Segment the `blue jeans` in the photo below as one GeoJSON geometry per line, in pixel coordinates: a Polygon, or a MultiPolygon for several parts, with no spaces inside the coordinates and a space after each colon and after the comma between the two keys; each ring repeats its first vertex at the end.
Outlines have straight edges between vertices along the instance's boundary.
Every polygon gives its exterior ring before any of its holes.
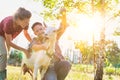
{"type": "Polygon", "coordinates": [[[67,75],[69,72],[71,68],[71,64],[67,61],[58,61],[60,62],[56,62],[55,61],[54,66],[49,67],[44,77],[45,78],[41,80],[64,80],[67,75]]]}
{"type": "Polygon", "coordinates": [[[57,80],[57,77],[54,66],[49,66],[49,67],[44,77],[45,78],[41,80],[57,80]]]}
{"type": "Polygon", "coordinates": [[[7,75],[6,70],[2,70],[4,71],[0,71],[0,80],[5,80],[6,78],[6,73],[7,75]]]}
{"type": "Polygon", "coordinates": [[[5,40],[1,35],[0,37],[0,80],[5,80],[6,76],[6,72],[7,58],[7,49],[5,44],[5,40]]]}

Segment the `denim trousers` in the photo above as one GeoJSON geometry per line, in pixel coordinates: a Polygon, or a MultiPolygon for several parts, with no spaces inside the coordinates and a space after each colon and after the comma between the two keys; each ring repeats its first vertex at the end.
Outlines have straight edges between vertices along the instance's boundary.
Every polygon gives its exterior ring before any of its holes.
{"type": "Polygon", "coordinates": [[[5,80],[6,76],[6,72],[7,58],[7,50],[5,42],[5,40],[1,35],[0,37],[0,80],[5,80]]]}
{"type": "Polygon", "coordinates": [[[50,66],[47,71],[44,77],[45,78],[41,80],[65,80],[65,79],[71,68],[71,64],[67,61],[58,61],[60,62],[56,62],[55,61],[54,66],[50,66]]]}
{"type": "Polygon", "coordinates": [[[4,71],[0,71],[0,80],[5,80],[6,78],[7,73],[6,70],[2,70],[4,71]]]}

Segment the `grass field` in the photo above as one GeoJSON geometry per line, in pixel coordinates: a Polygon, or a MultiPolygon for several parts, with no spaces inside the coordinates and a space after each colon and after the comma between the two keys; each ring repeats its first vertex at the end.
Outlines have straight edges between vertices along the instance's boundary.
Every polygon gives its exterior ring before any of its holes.
{"type": "MultiPolygon", "coordinates": [[[[65,80],[94,80],[94,74],[92,73],[83,72],[79,71],[79,67],[76,67],[75,65],[73,66],[72,67],[72,68],[69,73],[65,80]]],[[[7,79],[10,80],[19,80],[20,74],[20,67],[9,66],[7,67],[8,71],[8,74],[7,79]]],[[[115,76],[111,75],[113,76],[104,75],[103,78],[103,80],[120,80],[120,76],[115,76]]],[[[22,76],[22,80],[32,80],[29,74],[25,74],[27,75],[22,76]]],[[[38,75],[38,80],[39,80],[40,75],[39,77],[38,75]]]]}

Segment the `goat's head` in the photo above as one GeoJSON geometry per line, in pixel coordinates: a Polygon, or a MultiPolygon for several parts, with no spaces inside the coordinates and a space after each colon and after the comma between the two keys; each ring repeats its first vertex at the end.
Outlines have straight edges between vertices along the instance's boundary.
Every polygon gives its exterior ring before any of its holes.
{"type": "Polygon", "coordinates": [[[49,55],[53,55],[54,51],[55,53],[55,49],[56,37],[56,30],[53,28],[47,28],[45,34],[48,38],[47,42],[48,44],[48,48],[47,52],[49,55]]]}

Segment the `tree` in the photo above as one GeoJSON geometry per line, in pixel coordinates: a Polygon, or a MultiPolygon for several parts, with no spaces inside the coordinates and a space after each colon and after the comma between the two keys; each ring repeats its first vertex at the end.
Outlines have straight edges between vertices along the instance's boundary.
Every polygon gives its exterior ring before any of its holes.
{"type": "Polygon", "coordinates": [[[44,11],[39,14],[41,15],[45,18],[43,19],[50,20],[55,19],[60,15],[59,10],[59,9],[63,7],[66,8],[67,12],[71,12],[73,9],[77,9],[79,12],[80,13],[85,13],[86,14],[91,12],[91,10],[87,7],[85,6],[89,6],[89,1],[75,0],[77,1],[73,0],[33,0],[36,1],[41,1],[42,2],[44,7],[44,11]]]}
{"type": "MultiPolygon", "coordinates": [[[[79,14],[86,14],[90,16],[93,16],[94,13],[99,12],[100,12],[101,16],[102,16],[102,20],[103,22],[101,27],[102,27],[100,35],[100,39],[101,38],[99,42],[100,46],[99,47],[98,54],[99,52],[97,59],[97,67],[95,75],[95,80],[102,80],[103,74],[104,59],[105,55],[104,57],[105,49],[105,32],[106,30],[104,29],[108,28],[104,25],[107,25],[109,21],[113,20],[120,15],[120,10],[117,10],[116,7],[118,5],[120,5],[119,2],[119,0],[47,0],[43,0],[43,3],[46,9],[45,13],[43,13],[44,17],[46,17],[46,13],[47,13],[47,17],[53,16],[52,17],[52,18],[56,18],[59,14],[60,13],[55,13],[59,8],[64,7],[65,7],[68,13],[72,11],[73,9],[77,9],[79,14]],[[92,4],[92,8],[90,7],[91,5],[92,4]],[[106,18],[107,15],[107,20],[106,18]],[[90,2],[92,1],[92,3],[90,2]]],[[[116,31],[117,35],[119,35],[119,31],[116,31]]],[[[93,51],[95,50],[96,52],[96,47],[93,51]]]]}
{"type": "Polygon", "coordinates": [[[93,61],[93,51],[92,46],[89,46],[87,42],[83,41],[76,41],[75,44],[75,48],[80,50],[82,55],[82,63],[85,64],[91,64],[93,61]]]}
{"type": "MultiPolygon", "coordinates": [[[[106,56],[108,63],[112,64],[112,66],[116,67],[118,67],[116,66],[120,64],[119,60],[120,62],[120,51],[118,47],[117,43],[116,43],[113,41],[108,41],[106,45],[106,56]]],[[[107,66],[109,66],[108,64],[107,66]]]]}
{"type": "Polygon", "coordinates": [[[105,19],[104,21],[105,17],[105,12],[104,11],[105,1],[104,0],[100,0],[101,8],[100,10],[103,22],[102,25],[103,23],[101,32],[100,36],[101,36],[100,44],[101,43],[100,49],[101,49],[98,56],[97,62],[97,66],[96,73],[94,79],[95,80],[102,80],[103,76],[103,70],[104,62],[104,58],[105,48],[104,50],[105,44],[104,46],[105,38],[105,19]]]}

